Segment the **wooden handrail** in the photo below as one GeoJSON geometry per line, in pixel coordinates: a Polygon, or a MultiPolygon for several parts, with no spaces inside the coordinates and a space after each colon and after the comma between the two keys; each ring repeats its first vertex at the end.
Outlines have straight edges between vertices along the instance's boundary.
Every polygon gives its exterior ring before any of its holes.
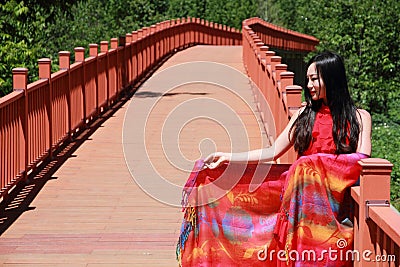
{"type": "Polygon", "coordinates": [[[315,46],[319,44],[319,40],[313,36],[308,35],[304,34],[281,27],[265,21],[260,18],[255,17],[243,20],[243,24],[253,31],[263,43],[272,48],[276,48],[284,50],[288,50],[301,51],[307,52],[315,50],[315,46]]]}

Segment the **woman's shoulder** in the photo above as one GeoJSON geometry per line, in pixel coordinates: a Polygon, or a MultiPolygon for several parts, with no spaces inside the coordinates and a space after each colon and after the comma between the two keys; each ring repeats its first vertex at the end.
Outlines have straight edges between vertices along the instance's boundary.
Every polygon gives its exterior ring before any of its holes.
{"type": "Polygon", "coordinates": [[[358,119],[362,122],[360,123],[369,123],[370,125],[371,121],[371,116],[369,112],[363,109],[357,109],[357,115],[358,119]]]}
{"type": "Polygon", "coordinates": [[[367,118],[367,117],[371,118],[371,115],[370,114],[367,110],[359,108],[358,107],[357,112],[363,119],[363,117],[367,118]]]}

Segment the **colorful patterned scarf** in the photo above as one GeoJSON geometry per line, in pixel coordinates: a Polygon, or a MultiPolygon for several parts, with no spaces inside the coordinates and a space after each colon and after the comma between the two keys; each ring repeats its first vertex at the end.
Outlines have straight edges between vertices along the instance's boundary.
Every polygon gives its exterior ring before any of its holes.
{"type": "Polygon", "coordinates": [[[359,153],[336,155],[319,153],[301,157],[293,165],[267,164],[250,165],[226,164],[212,170],[203,167],[203,162],[197,162],[183,192],[184,217],[177,247],[177,256],[180,266],[344,266],[352,264],[346,251],[352,250],[353,230],[351,222],[351,200],[348,189],[359,179],[360,167],[357,162],[366,156],[359,153]]]}

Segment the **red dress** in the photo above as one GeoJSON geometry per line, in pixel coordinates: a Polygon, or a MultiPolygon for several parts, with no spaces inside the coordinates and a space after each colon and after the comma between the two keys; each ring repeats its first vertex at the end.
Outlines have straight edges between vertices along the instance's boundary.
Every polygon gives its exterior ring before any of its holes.
{"type": "Polygon", "coordinates": [[[316,115],[312,133],[312,140],[310,146],[304,153],[304,155],[309,155],[318,153],[322,153],[335,154],[336,148],[333,138],[332,133],[333,122],[331,114],[328,106],[323,105],[319,110],[316,115]]]}
{"type": "MultiPolygon", "coordinates": [[[[345,204],[346,190],[358,180],[360,169],[357,161],[367,156],[359,153],[335,155],[335,146],[332,136],[332,118],[328,107],[322,106],[316,116],[313,131],[313,139],[305,154],[297,159],[284,174],[277,172],[274,165],[270,170],[267,164],[251,165],[227,164],[214,169],[201,169],[202,163],[198,161],[184,190],[184,206],[185,214],[177,249],[177,256],[179,263],[184,266],[346,266],[345,251],[352,248],[353,228],[348,222],[349,208],[345,204]],[[258,188],[252,192],[256,181],[258,188]],[[263,177],[259,178],[261,172],[263,177]]],[[[347,264],[352,265],[351,260],[347,264]]]]}

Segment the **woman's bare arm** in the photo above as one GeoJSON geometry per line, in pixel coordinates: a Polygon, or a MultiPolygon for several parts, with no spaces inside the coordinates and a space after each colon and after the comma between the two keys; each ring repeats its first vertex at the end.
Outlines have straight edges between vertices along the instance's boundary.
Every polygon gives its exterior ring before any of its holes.
{"type": "Polygon", "coordinates": [[[371,140],[372,122],[370,114],[365,110],[361,109],[358,109],[358,117],[361,128],[360,131],[358,142],[357,152],[362,153],[367,155],[371,155],[372,146],[371,145],[371,140]]]}
{"type": "MultiPolygon", "coordinates": [[[[301,108],[295,112],[291,119],[281,134],[277,138],[272,146],[265,148],[248,151],[244,152],[236,153],[229,153],[217,152],[207,156],[204,160],[206,164],[209,168],[214,168],[221,164],[221,163],[229,161],[230,162],[240,163],[265,162],[271,161],[276,159],[283,155],[291,146],[292,144],[289,139],[289,133],[290,129],[294,123],[300,113],[304,108],[301,108]]],[[[290,139],[293,140],[292,136],[290,139]]]]}

